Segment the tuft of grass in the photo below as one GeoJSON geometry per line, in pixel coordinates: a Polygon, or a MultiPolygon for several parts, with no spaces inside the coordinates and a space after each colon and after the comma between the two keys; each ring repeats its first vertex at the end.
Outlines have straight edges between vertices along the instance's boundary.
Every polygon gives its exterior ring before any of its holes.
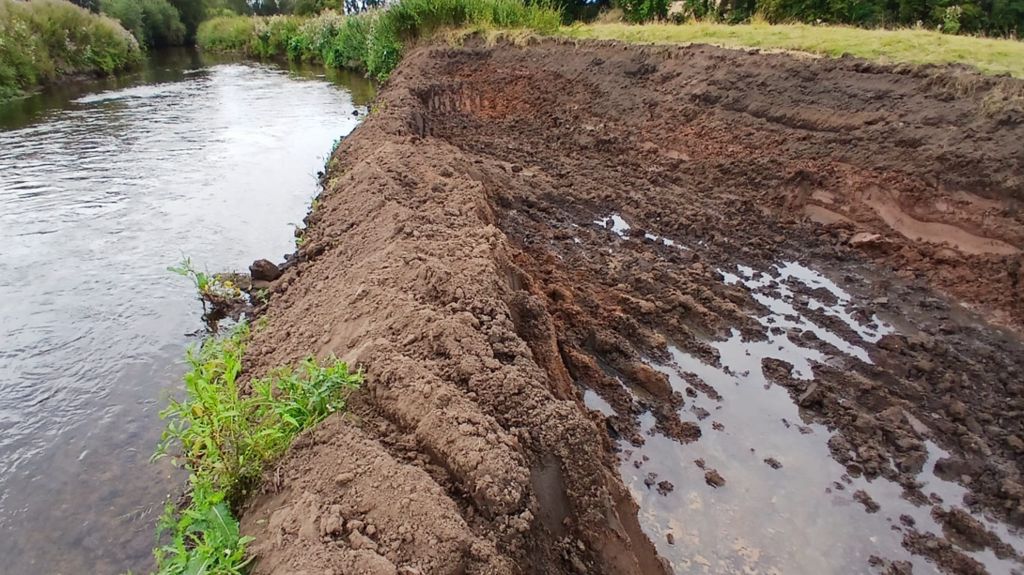
{"type": "Polygon", "coordinates": [[[542,3],[525,3],[521,0],[401,0],[385,8],[345,17],[329,10],[310,18],[287,16],[257,17],[219,17],[204,22],[199,28],[198,41],[201,48],[214,51],[238,51],[261,58],[282,57],[359,70],[380,81],[386,80],[401,58],[408,44],[441,29],[465,27],[476,30],[509,29],[525,29],[542,34],[554,34],[561,23],[561,11],[542,3]]]}
{"type": "Polygon", "coordinates": [[[24,92],[66,76],[83,74],[96,75],[109,75],[133,67],[141,62],[142,52],[136,39],[116,21],[108,17],[97,15],[64,0],[30,0],[26,2],[11,0],[0,0],[0,100],[18,96],[24,92]]]}
{"type": "Polygon", "coordinates": [[[759,48],[797,51],[832,57],[850,55],[884,63],[941,64],[962,64],[974,67],[987,74],[1006,74],[1024,79],[1024,42],[1012,40],[950,35],[923,29],[902,29],[896,30],[868,29],[840,26],[814,26],[802,24],[776,24],[758,23],[739,25],[700,22],[679,25],[665,24],[632,25],[621,23],[578,25],[561,28],[560,34],[577,39],[616,40],[639,43],[704,43],[735,48],[759,48]]]}
{"type": "Polygon", "coordinates": [[[189,471],[188,504],[182,509],[169,502],[158,526],[159,537],[169,541],[154,550],[159,575],[201,574],[242,575],[247,564],[246,548],[251,539],[240,535],[238,522],[232,513],[256,483],[265,464],[281,455],[298,433],[317,424],[332,413],[344,409],[347,395],[362,383],[362,373],[349,371],[348,365],[331,357],[324,365],[309,357],[295,369],[283,367],[242,387],[239,381],[249,329],[243,322],[227,337],[207,339],[199,349],[190,349],[187,356],[190,370],[185,376],[185,399],[172,401],[159,415],[168,422],[153,459],[171,456],[175,464],[189,471]]]}

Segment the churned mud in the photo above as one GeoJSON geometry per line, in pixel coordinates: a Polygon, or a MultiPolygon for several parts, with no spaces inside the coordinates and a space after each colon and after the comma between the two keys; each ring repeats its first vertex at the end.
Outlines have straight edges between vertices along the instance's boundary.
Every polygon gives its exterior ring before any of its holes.
{"type": "Polygon", "coordinates": [[[244,514],[243,531],[256,537],[256,573],[1012,573],[1024,571],[1024,347],[1020,341],[1024,317],[1024,84],[953,69],[886,67],[851,59],[821,60],[701,47],[659,48],[547,41],[523,47],[470,42],[463,47],[425,46],[411,52],[381,93],[370,117],[340,146],[298,253],[271,287],[265,327],[256,331],[247,362],[257,372],[311,353],[337,355],[365,367],[368,381],[347,413],[304,435],[272,470],[244,514]]]}

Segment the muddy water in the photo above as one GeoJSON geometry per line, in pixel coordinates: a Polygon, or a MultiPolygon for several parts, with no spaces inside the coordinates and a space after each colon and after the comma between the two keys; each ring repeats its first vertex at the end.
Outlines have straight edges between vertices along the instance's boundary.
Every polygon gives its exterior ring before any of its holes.
{"type": "MultiPolygon", "coordinates": [[[[791,366],[791,378],[813,380],[815,363],[870,362],[874,342],[898,329],[876,315],[864,313],[856,297],[821,273],[799,262],[781,261],[764,270],[736,264],[717,270],[725,283],[746,289],[765,311],[757,319],[765,327],[765,339],[749,341],[735,331],[726,340],[709,342],[720,358],[714,365],[671,345],[668,361],[651,361],[651,366],[667,375],[674,390],[688,398],[680,419],[699,425],[703,434],[698,441],[684,445],[658,432],[651,412],[640,416],[643,446],[621,444],[620,472],[640,508],[641,525],[677,573],[881,573],[879,559],[909,563],[915,573],[934,573],[937,567],[902,546],[904,535],[914,530],[942,535],[944,529],[932,518],[933,505],[918,506],[903,497],[903,488],[892,481],[852,476],[832,458],[827,444],[832,432],[822,425],[804,422],[796,403],[785,388],[773,384],[762,368],[763,359],[780,360],[791,366]],[[708,479],[713,471],[725,480],[723,485],[708,479]],[[822,317],[832,320],[831,328],[822,325],[822,317]]],[[[936,507],[948,510],[962,504],[966,489],[934,475],[935,462],[949,454],[927,440],[928,458],[918,479],[936,507]]],[[[1020,573],[1023,565],[1011,558],[1000,559],[988,548],[959,548],[992,573],[1020,573]]],[[[974,517],[1019,552],[1024,551],[1023,534],[980,514],[974,517]]],[[[622,238],[629,238],[629,223],[614,213],[593,223],[622,238]]],[[[584,391],[584,403],[592,410],[612,416],[612,407],[592,390],[584,391]]],[[[913,421],[923,435],[928,435],[927,422],[913,421]]],[[[691,249],[678,243],[663,241],[672,248],[691,249]]]]}
{"type": "Polygon", "coordinates": [[[149,568],[154,522],[165,497],[180,485],[167,466],[146,464],[159,435],[161,396],[178,387],[185,345],[197,341],[201,311],[186,281],[165,271],[185,253],[212,270],[243,269],[256,257],[278,259],[293,248],[292,222],[300,222],[317,187],[316,176],[333,141],[353,129],[372,96],[372,87],[358,78],[240,63],[206,61],[184,51],[152,61],[141,74],[114,82],[68,88],[0,107],[0,461],[0,572],[15,574],[112,573],[149,568]]]}

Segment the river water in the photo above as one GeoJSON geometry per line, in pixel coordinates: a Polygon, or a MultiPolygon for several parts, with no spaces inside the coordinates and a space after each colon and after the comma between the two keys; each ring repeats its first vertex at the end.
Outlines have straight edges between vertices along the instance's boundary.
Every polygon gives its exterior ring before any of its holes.
{"type": "Polygon", "coordinates": [[[317,188],[316,176],[335,140],[353,129],[373,96],[373,86],[356,76],[228,61],[208,61],[193,52],[160,53],[136,76],[60,89],[0,107],[0,559],[0,572],[20,575],[139,572],[150,570],[155,521],[167,496],[179,490],[183,481],[166,462],[147,464],[162,427],[157,415],[167,394],[179,388],[185,348],[202,334],[201,308],[188,281],[165,270],[186,255],[211,271],[243,270],[256,258],[279,259],[294,248],[292,223],[300,222],[317,188]]]}

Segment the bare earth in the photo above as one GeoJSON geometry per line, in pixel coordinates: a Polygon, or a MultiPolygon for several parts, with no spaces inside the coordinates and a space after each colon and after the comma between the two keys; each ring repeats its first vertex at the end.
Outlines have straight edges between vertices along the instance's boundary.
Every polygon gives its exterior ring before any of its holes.
{"type": "Polygon", "coordinates": [[[884,67],[853,59],[809,59],[702,47],[658,48],[550,41],[489,47],[474,39],[462,47],[426,46],[411,51],[380,94],[373,113],[339,148],[295,262],[274,285],[265,328],[256,331],[246,362],[255,374],[310,354],[338,356],[365,367],[368,381],[349,411],[299,438],[243,514],[243,532],[255,536],[256,573],[641,573],[694,572],[975,573],[1020,571],[1024,517],[1024,281],[1024,83],[947,68],[884,67]]]}

